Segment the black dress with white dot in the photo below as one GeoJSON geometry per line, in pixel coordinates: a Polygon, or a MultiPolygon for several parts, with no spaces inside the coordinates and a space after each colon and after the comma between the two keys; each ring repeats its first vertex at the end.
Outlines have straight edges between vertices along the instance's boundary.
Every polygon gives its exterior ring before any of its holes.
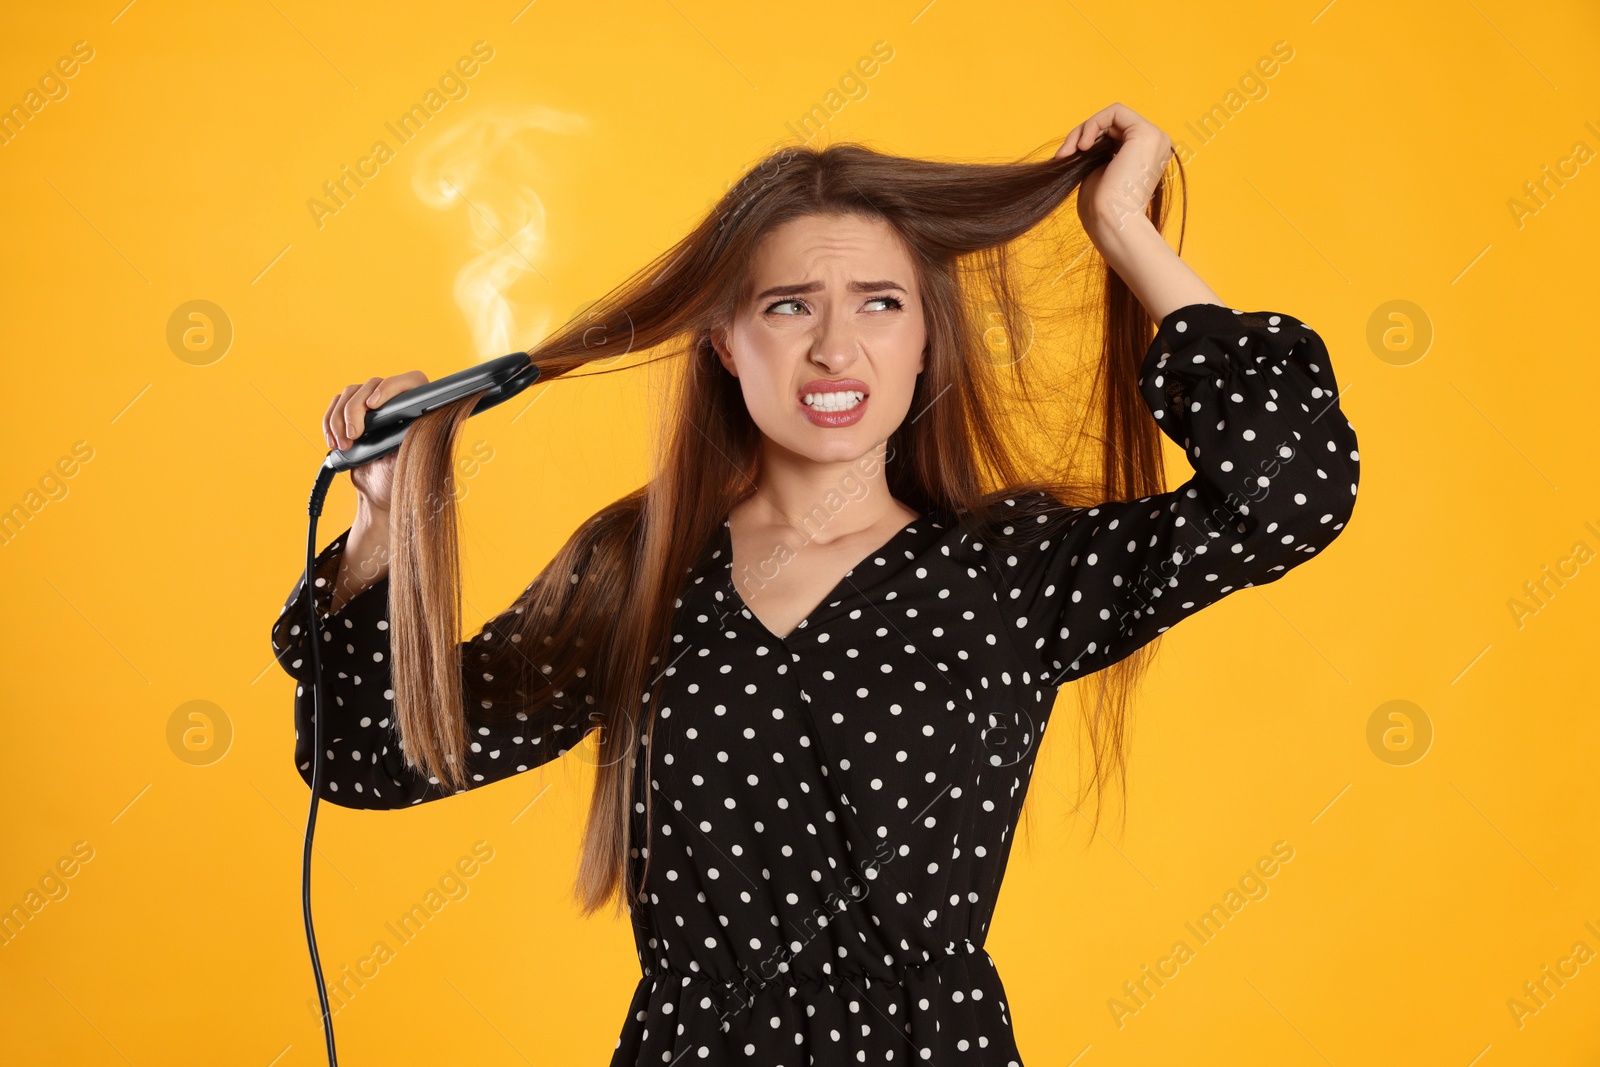
{"type": "MultiPolygon", "coordinates": [[[[938,511],[918,517],[859,563],[788,636],[775,636],[744,606],[734,582],[727,521],[690,571],[676,608],[650,766],[638,759],[635,800],[652,790],[651,827],[636,802],[633,837],[651,851],[646,882],[630,909],[643,973],[621,1029],[611,1067],[689,1063],[785,1065],[880,1063],[1019,1065],[1005,990],[984,944],[1041,736],[1061,684],[1108,666],[1229,592],[1272,582],[1328,545],[1352,515],[1360,456],[1321,337],[1292,317],[1195,303],[1166,315],[1143,363],[1139,388],[1163,432],[1183,448],[1196,473],[1176,490],[1131,501],[1071,508],[1040,493],[1019,494],[991,540],[938,511]]],[[[316,589],[330,636],[322,660],[331,698],[325,800],[353,808],[398,808],[450,795],[403,764],[393,721],[385,578],[327,617],[326,602],[348,530],[320,554],[316,589]]],[[[586,728],[582,702],[540,731],[485,723],[468,707],[472,788],[542,765],[581,742],[586,728]]],[[[298,584],[272,631],[279,662],[296,678],[297,766],[310,784],[312,707],[305,661],[303,588],[298,584]]]]}

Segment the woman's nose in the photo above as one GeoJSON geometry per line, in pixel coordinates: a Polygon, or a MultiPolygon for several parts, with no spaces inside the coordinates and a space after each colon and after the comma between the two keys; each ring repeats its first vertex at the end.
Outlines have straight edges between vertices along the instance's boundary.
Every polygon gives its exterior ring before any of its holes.
{"type": "Polygon", "coordinates": [[[842,317],[834,315],[824,315],[819,325],[813,342],[812,359],[828,367],[835,372],[855,359],[857,352],[857,343],[854,332],[842,317]]]}

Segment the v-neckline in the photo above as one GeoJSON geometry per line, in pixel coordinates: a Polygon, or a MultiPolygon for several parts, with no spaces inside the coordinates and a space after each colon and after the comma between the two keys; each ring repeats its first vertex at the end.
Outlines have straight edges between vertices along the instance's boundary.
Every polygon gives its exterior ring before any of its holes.
{"type": "Polygon", "coordinates": [[[720,525],[720,548],[727,558],[724,567],[727,577],[726,586],[737,608],[745,614],[768,636],[781,643],[786,643],[802,630],[808,628],[817,615],[841,597],[841,591],[848,585],[855,586],[851,579],[861,567],[874,557],[888,550],[920,524],[929,521],[929,515],[923,514],[912,519],[878,546],[857,560],[812,609],[785,635],[776,634],[745,601],[738,589],[734,574],[731,523],[726,516],[720,525]]]}

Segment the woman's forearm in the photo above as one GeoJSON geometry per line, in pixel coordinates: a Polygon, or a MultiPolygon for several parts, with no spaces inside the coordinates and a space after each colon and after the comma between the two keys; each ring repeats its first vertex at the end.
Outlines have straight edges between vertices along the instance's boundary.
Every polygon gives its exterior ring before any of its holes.
{"type": "Polygon", "coordinates": [[[1155,322],[1160,323],[1171,311],[1196,303],[1224,304],[1222,300],[1177,254],[1147,216],[1140,213],[1113,213],[1088,231],[1096,248],[1128,286],[1155,322]]]}
{"type": "Polygon", "coordinates": [[[386,576],[388,572],[391,551],[389,514],[366,505],[364,498],[358,497],[357,513],[346,542],[335,586],[332,610],[337,613],[348,601],[386,576]]]}

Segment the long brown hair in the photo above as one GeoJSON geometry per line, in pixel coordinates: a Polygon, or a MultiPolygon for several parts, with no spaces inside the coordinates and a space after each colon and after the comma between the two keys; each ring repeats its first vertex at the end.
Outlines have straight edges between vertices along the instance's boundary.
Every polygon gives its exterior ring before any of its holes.
{"type": "MultiPolygon", "coordinates": [[[[907,417],[888,440],[887,488],[917,512],[949,514],[996,545],[1004,499],[1040,487],[1067,506],[1137,498],[1164,490],[1160,433],[1140,395],[1136,378],[1156,325],[1065,208],[1086,176],[1108,161],[1118,145],[1104,138],[1072,156],[997,163],[924,160],[884,154],[857,144],[781,148],[751,167],[692,232],[528,352],[545,381],[635,352],[682,360],[668,389],[653,478],[585,521],[509,609],[485,625],[498,639],[476,644],[470,670],[462,663],[456,521],[451,478],[456,437],[474,402],[471,397],[419,420],[405,439],[395,471],[391,615],[396,718],[407,763],[457,788],[465,787],[466,702],[483,716],[527,715],[532,732],[582,705],[599,733],[591,755],[597,768],[576,887],[584,915],[641,888],[627,883],[631,857],[649,843],[630,841],[635,759],[648,759],[673,610],[686,576],[730,510],[757,485],[761,437],[736,383],[715,358],[710,331],[730,322],[745,293],[749,264],[761,238],[781,223],[811,214],[852,214],[885,221],[900,235],[914,261],[926,322],[927,358],[907,417]],[[1031,352],[1044,319],[1030,310],[1016,275],[1023,238],[1048,236],[1048,294],[1072,267],[1086,295],[1071,320],[1093,340],[1088,366],[1059,376],[1046,399],[1073,424],[1073,433],[1028,434],[1022,414],[1035,408],[1050,361],[1031,352]]],[[[1093,676],[1095,686],[1078,686],[1086,755],[1079,804],[1093,791],[1097,815],[1108,778],[1126,784],[1127,718],[1132,691],[1156,646],[1152,644],[1093,676]]],[[[1169,199],[1165,173],[1146,210],[1163,228],[1169,199]]]]}

